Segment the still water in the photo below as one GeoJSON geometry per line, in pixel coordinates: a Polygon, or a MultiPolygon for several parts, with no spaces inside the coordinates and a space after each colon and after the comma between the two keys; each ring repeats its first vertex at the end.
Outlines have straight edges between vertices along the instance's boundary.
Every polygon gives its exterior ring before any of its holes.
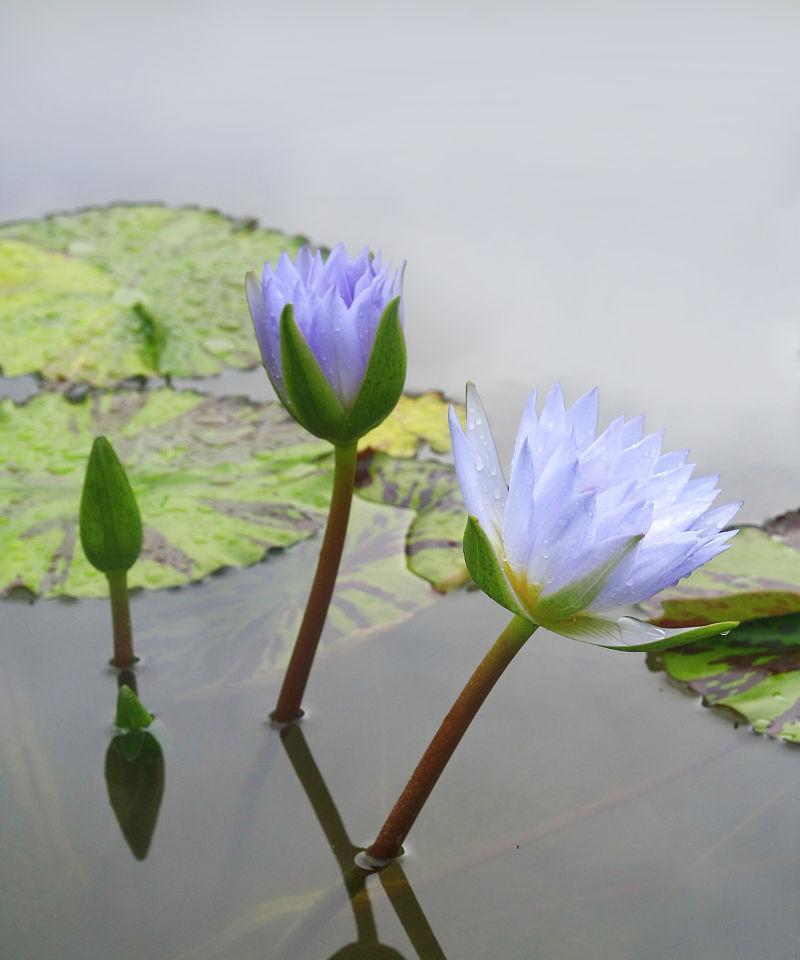
{"type": "MultiPolygon", "coordinates": [[[[0,220],[122,198],[211,205],[326,242],[369,243],[396,261],[406,256],[409,387],[459,394],[467,377],[477,380],[502,446],[509,450],[517,414],[530,386],[561,379],[570,398],[599,383],[605,419],[646,411],[650,428],[666,427],[668,448],[692,447],[701,471],[720,471],[726,496],[745,499],[744,518],[755,521],[797,505],[800,474],[798,356],[800,345],[800,181],[797,168],[800,12],[795,4],[374,3],[115,3],[5,0],[1,13],[0,220]]],[[[800,955],[797,751],[738,730],[647,670],[643,656],[612,654],[539,632],[489,699],[418,823],[401,870],[351,885],[351,909],[338,861],[371,839],[445,709],[505,620],[488,599],[465,593],[434,600],[416,616],[379,632],[327,645],[313,673],[303,732],[283,739],[263,724],[281,675],[270,653],[272,613],[315,557],[312,541],[249,570],[228,572],[194,587],[133,598],[142,700],[155,712],[164,766],[136,772],[108,759],[116,679],[103,669],[109,646],[107,606],[99,602],[2,602],[0,688],[0,945],[9,960],[276,960],[326,960],[359,938],[373,946],[339,956],[541,960],[795,960],[800,955]],[[145,799],[143,820],[124,812],[125,792],[145,799]]],[[[269,396],[266,378],[258,371],[203,382],[201,389],[269,396]]],[[[37,385],[24,378],[1,388],[20,400],[37,385]]]]}
{"type": "MultiPolygon", "coordinates": [[[[158,718],[152,729],[164,752],[163,797],[145,860],[131,850],[153,819],[146,778],[115,780],[139,798],[138,815],[128,814],[129,844],[112,809],[107,761],[116,679],[102,668],[109,651],[108,611],[102,602],[4,602],[4,653],[0,681],[3,862],[0,883],[4,955],[12,958],[222,960],[293,957],[323,960],[357,938],[357,929],[336,858],[347,864],[354,846],[369,842],[447,705],[504,621],[505,613],[482,596],[464,593],[442,599],[393,629],[326,647],[311,679],[308,719],[288,743],[262,722],[277,692],[279,673],[269,664],[270,620],[236,621],[217,612],[270,601],[285,564],[296,570],[313,562],[314,543],[305,543],[252,569],[215,576],[199,587],[135,596],[132,607],[140,654],[139,693],[158,718]]],[[[800,778],[796,751],[734,727],[645,668],[644,657],[597,650],[541,632],[524,650],[485,705],[413,832],[402,874],[366,880],[372,920],[359,899],[359,927],[408,958],[651,958],[702,957],[706,960],[796,957],[800,933],[795,908],[800,856],[796,825],[800,778]]]]}

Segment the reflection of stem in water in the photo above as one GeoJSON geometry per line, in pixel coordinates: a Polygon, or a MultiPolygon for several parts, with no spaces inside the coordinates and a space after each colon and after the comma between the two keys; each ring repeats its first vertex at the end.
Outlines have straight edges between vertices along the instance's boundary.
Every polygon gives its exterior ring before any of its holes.
{"type": "Polygon", "coordinates": [[[353,860],[358,848],[351,843],[339,813],[308,747],[301,729],[295,724],[280,731],[280,738],[340,868],[353,910],[359,941],[378,941],[374,918],[365,884],[368,873],[354,868],[353,860]]]}
{"type": "Polygon", "coordinates": [[[323,629],[334,588],[346,535],[355,481],[357,446],[353,444],[335,447],[335,470],[328,519],[314,579],[298,634],[272,719],[277,722],[290,722],[302,715],[301,704],[317,647],[323,629]]]}
{"type": "Polygon", "coordinates": [[[411,887],[399,862],[394,862],[378,874],[380,881],[394,909],[420,960],[446,960],[444,953],[411,887]]]}
{"type": "MultiPolygon", "coordinates": [[[[335,804],[308,747],[302,730],[295,724],[281,730],[280,738],[342,872],[343,882],[354,913],[358,942],[345,947],[334,955],[342,960],[346,957],[401,958],[399,953],[378,941],[374,917],[365,884],[370,874],[354,865],[353,859],[359,848],[351,842],[335,804]]],[[[380,877],[389,899],[417,955],[424,960],[446,960],[400,865],[394,864],[380,877]]],[[[324,894],[312,909],[284,940],[276,958],[296,957],[301,943],[307,943],[324,924],[341,909],[341,887],[337,886],[324,894]]]]}
{"type": "Polygon", "coordinates": [[[136,661],[133,651],[133,640],[127,582],[127,570],[106,573],[109,586],[112,615],[114,654],[111,664],[119,669],[130,668],[136,661]]]}

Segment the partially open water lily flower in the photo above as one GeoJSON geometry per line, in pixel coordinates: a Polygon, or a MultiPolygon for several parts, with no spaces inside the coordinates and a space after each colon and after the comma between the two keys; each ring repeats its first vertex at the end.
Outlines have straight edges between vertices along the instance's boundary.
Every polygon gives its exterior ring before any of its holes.
{"type": "Polygon", "coordinates": [[[264,364],[275,391],[288,411],[307,431],[334,444],[334,479],[328,518],[312,588],[272,719],[278,723],[292,722],[302,716],[301,702],[331,600],[345,540],[355,481],[358,440],[387,417],[400,399],[406,374],[406,356],[401,303],[403,268],[393,272],[365,248],[351,260],[340,243],[326,258],[304,245],[293,262],[285,252],[274,270],[266,263],[260,283],[252,272],[246,278],[246,294],[264,364]]]}
{"type": "Polygon", "coordinates": [[[465,557],[472,576],[487,594],[517,615],[564,636],[616,648],[662,647],[732,627],[732,623],[691,630],[664,630],[630,617],[613,616],[620,608],[634,604],[675,583],[727,548],[736,531],[725,529],[741,504],[711,505],[719,492],[715,476],[692,478],[693,465],[687,463],[687,451],[662,453],[662,433],[643,435],[644,417],[618,418],[597,436],[598,391],[591,390],[566,409],[560,385],[550,389],[538,414],[535,390],[526,404],[518,432],[507,484],[482,403],[473,384],[467,386],[467,423],[465,432],[451,407],[450,426],[457,475],[470,517],[465,535],[465,557]]]}
{"type": "Polygon", "coordinates": [[[380,423],[397,404],[405,380],[406,356],[402,325],[402,268],[393,272],[365,248],[351,259],[340,243],[326,258],[304,245],[294,261],[284,252],[274,269],[266,263],[260,281],[250,272],[246,281],[247,299],[266,371],[278,396],[294,417],[311,432],[335,443],[350,443],[380,423]]]}

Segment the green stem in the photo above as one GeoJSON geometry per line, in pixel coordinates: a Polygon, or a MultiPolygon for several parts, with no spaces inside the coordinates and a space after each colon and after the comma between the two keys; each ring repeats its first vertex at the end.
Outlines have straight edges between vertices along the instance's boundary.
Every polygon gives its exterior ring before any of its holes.
{"type": "Polygon", "coordinates": [[[126,669],[131,667],[137,662],[133,652],[133,641],[127,582],[127,570],[110,572],[106,574],[109,585],[112,615],[114,654],[111,664],[118,669],[126,669]]]}
{"type": "Polygon", "coordinates": [[[402,844],[448,762],[480,707],[508,665],[537,627],[533,623],[515,615],[472,675],[454,703],[425,752],[374,842],[365,852],[369,860],[380,867],[401,853],[402,844]]]}
{"type": "Polygon", "coordinates": [[[302,716],[301,704],[317,647],[323,629],[334,588],[344,544],[355,482],[357,444],[335,446],[335,468],[332,495],[326,529],[319,556],[316,572],[305,611],[276,706],[270,718],[277,723],[291,722],[302,716]]]}

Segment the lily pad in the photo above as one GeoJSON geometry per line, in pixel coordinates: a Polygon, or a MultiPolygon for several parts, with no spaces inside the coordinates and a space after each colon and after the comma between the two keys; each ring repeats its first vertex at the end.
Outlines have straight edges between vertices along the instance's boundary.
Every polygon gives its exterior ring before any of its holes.
{"type": "Polygon", "coordinates": [[[647,659],[652,669],[663,669],[673,679],[687,685],[689,689],[701,695],[706,705],[726,708],[734,712],[752,725],[755,731],[789,742],[800,743],[800,613],[787,616],[753,620],[740,626],[730,636],[652,655],[647,659]]]}
{"type": "MultiPolygon", "coordinates": [[[[142,555],[128,573],[131,587],[163,588],[198,580],[223,567],[256,564],[271,548],[288,547],[316,533],[325,523],[332,479],[332,447],[304,432],[277,403],[258,404],[241,397],[212,397],[194,391],[131,389],[90,393],[74,403],[58,393],[44,392],[21,406],[7,400],[0,403],[0,594],[20,587],[38,595],[102,596],[107,593],[106,579],[88,564],[77,542],[78,508],[87,458],[95,435],[107,434],[125,467],[137,498],[145,529],[142,555]]],[[[460,571],[460,531],[464,508],[451,502],[455,491],[452,467],[436,462],[401,461],[396,471],[390,458],[380,456],[381,479],[370,480],[371,458],[360,466],[361,494],[367,499],[409,509],[398,513],[400,522],[410,530],[407,550],[399,546],[399,556],[411,569],[441,589],[460,571]]]]}
{"type": "Polygon", "coordinates": [[[211,210],[143,204],[101,207],[0,226],[0,332],[4,341],[2,371],[7,377],[37,372],[50,379],[108,385],[133,376],[195,377],[216,374],[225,366],[248,368],[261,362],[244,295],[244,276],[247,270],[259,270],[265,261],[275,260],[284,249],[294,254],[305,239],[259,228],[254,220],[236,220],[211,210]]]}
{"type": "Polygon", "coordinates": [[[649,619],[660,626],[694,626],[722,620],[745,620],[786,615],[800,611],[800,552],[767,531],[756,527],[743,527],[733,540],[730,548],[674,587],[667,589],[642,605],[649,619]]]}
{"type": "Polygon", "coordinates": [[[105,578],[89,565],[76,543],[78,506],[87,457],[95,434],[108,435],[126,468],[145,523],[144,545],[140,559],[129,572],[130,586],[168,587],[199,579],[222,566],[244,566],[260,560],[271,547],[286,547],[316,532],[324,523],[331,479],[328,445],[309,436],[276,404],[257,405],[243,398],[209,397],[195,392],[163,389],[93,394],[74,404],[58,394],[44,393],[19,407],[6,400],[0,407],[0,592],[19,586],[42,595],[100,596],[107,592],[105,578]]]}
{"type": "Polygon", "coordinates": [[[405,548],[409,569],[432,584],[438,592],[447,592],[468,583],[470,579],[464,560],[462,544],[465,510],[453,467],[449,464],[431,460],[397,460],[382,454],[365,454],[359,460],[358,489],[360,496],[372,501],[410,509],[416,514],[409,529],[405,548]]]}
{"type": "MultiPolygon", "coordinates": [[[[359,449],[382,452],[398,458],[407,458],[415,456],[421,446],[425,444],[438,453],[450,452],[450,439],[448,423],[448,401],[440,391],[427,391],[421,394],[402,396],[391,416],[376,428],[365,435],[359,443],[359,449]]],[[[456,404],[457,409],[463,417],[463,404],[456,404]]]]}

